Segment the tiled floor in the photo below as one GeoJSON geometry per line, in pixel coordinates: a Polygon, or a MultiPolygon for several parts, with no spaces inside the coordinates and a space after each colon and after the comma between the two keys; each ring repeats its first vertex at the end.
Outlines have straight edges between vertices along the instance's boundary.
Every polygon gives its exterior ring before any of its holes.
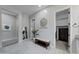
{"type": "Polygon", "coordinates": [[[65,54],[69,52],[61,50],[60,49],[54,48],[52,48],[54,47],[46,49],[40,46],[29,40],[26,40],[20,43],[15,44],[10,46],[0,48],[0,54],[65,54]]]}
{"type": "Polygon", "coordinates": [[[60,49],[66,50],[66,42],[62,41],[59,41],[59,39],[56,43],[56,47],[60,49]]]}
{"type": "Polygon", "coordinates": [[[68,51],[68,49],[67,42],[62,41],[58,40],[57,40],[56,44],[56,48],[61,49],[67,51],[68,51]]]}

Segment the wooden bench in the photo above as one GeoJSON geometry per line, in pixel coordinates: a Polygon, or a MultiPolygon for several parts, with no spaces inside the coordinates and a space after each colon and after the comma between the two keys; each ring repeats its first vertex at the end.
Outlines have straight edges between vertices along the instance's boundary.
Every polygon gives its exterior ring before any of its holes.
{"type": "Polygon", "coordinates": [[[35,43],[41,46],[46,48],[46,50],[49,45],[51,43],[47,40],[43,39],[35,38],[35,43]]]}

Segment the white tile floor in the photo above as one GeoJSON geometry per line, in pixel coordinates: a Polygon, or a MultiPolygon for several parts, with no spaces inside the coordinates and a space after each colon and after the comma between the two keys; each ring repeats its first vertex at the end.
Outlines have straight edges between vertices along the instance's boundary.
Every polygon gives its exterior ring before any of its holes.
{"type": "Polygon", "coordinates": [[[56,48],[64,50],[67,50],[67,42],[62,41],[58,40],[56,42],[56,48]]]}
{"type": "Polygon", "coordinates": [[[12,45],[5,47],[0,48],[0,54],[67,54],[69,52],[61,50],[56,48],[52,48],[54,47],[46,49],[40,46],[29,40],[27,40],[23,41],[23,42],[12,45]]]}

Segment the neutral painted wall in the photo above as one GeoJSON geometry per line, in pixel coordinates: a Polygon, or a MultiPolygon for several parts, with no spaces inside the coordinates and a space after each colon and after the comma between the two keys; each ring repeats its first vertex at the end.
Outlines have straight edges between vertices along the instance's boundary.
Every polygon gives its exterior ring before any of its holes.
{"type": "MultiPolygon", "coordinates": [[[[75,44],[74,44],[75,40],[75,36],[78,35],[79,35],[79,25],[78,27],[79,23],[79,6],[75,5],[76,6],[72,6],[71,9],[71,14],[72,12],[71,17],[71,35],[72,41],[71,39],[72,44],[71,42],[72,46],[72,53],[74,50],[78,50],[79,48],[79,46],[77,47],[78,49],[74,48],[75,44]],[[78,24],[75,26],[73,26],[74,23],[78,24]]],[[[79,44],[76,43],[78,46],[79,44]]],[[[78,40],[78,42],[79,42],[79,41],[78,40]]]]}
{"type": "Polygon", "coordinates": [[[29,16],[25,14],[23,14],[22,17],[22,29],[24,29],[24,27],[27,27],[27,32],[28,38],[29,40],[29,16]]]}
{"type": "Polygon", "coordinates": [[[18,27],[17,31],[18,29],[18,34],[19,42],[22,42],[23,41],[23,37],[22,32],[23,31],[25,26],[27,27],[27,32],[28,38],[29,40],[29,19],[27,15],[20,13],[19,13],[17,17],[17,29],[18,27]]]}
{"type": "Polygon", "coordinates": [[[5,14],[1,14],[1,21],[2,19],[1,23],[1,27],[0,32],[1,30],[0,35],[0,41],[10,39],[17,38],[16,23],[16,17],[14,16],[9,15],[5,14]],[[9,30],[4,30],[3,27],[4,24],[7,24],[11,26],[11,29],[9,30]]]}
{"type": "Polygon", "coordinates": [[[11,17],[6,17],[4,14],[2,17],[2,13],[9,14],[10,15],[16,15],[16,12],[12,12],[14,11],[12,10],[16,11],[14,10],[16,9],[11,9],[10,7],[6,7],[0,6],[0,45],[1,47],[1,42],[4,40],[17,38],[17,34],[16,31],[17,33],[16,28],[16,17],[15,16],[13,17],[11,16],[11,17]],[[10,31],[6,31],[2,30],[2,19],[9,19],[9,20],[6,21],[9,21],[11,19],[9,18],[11,18],[12,23],[8,23],[12,25],[11,30],[10,31]],[[5,12],[3,11],[5,8],[5,12]],[[10,9],[11,11],[9,12],[10,9]],[[8,9],[8,12],[7,10],[8,9]]]}
{"type": "Polygon", "coordinates": [[[68,26],[68,10],[64,10],[64,11],[57,12],[56,15],[56,26],[68,26]]]}
{"type": "Polygon", "coordinates": [[[72,35],[73,41],[75,36],[75,35],[79,35],[79,29],[78,24],[79,26],[79,19],[78,21],[79,17],[79,6],[72,6],[71,9],[72,14],[71,17],[72,21],[71,19],[72,25],[72,32],[73,30],[72,35]],[[77,26],[73,26],[74,23],[77,23],[77,26]]]}
{"type": "MultiPolygon", "coordinates": [[[[31,16],[30,17],[30,21],[31,23],[32,19],[35,19],[35,27],[38,29],[39,29],[39,30],[39,34],[38,38],[43,39],[49,40],[51,43],[52,47],[54,47],[54,33],[55,35],[54,31],[55,33],[54,29],[54,25],[55,27],[54,22],[55,24],[54,19],[54,14],[53,16],[54,12],[53,14],[53,8],[49,7],[51,8],[47,8],[31,16]],[[47,20],[47,28],[45,29],[41,28],[43,29],[40,29],[38,28],[40,28],[40,21],[42,18],[46,18],[47,20]],[[47,12],[45,12],[46,9],[47,12]]],[[[32,30],[32,22],[30,27],[31,29],[32,30]]],[[[30,34],[32,35],[32,32],[30,34]]],[[[31,35],[31,40],[32,38],[32,37],[31,35]]]]}
{"type": "Polygon", "coordinates": [[[1,40],[11,39],[15,38],[19,39],[20,43],[22,40],[22,33],[23,27],[27,26],[28,30],[27,28],[28,31],[28,35],[29,33],[29,23],[28,25],[29,21],[28,16],[26,14],[22,14],[22,12],[20,12],[20,11],[13,8],[9,6],[0,6],[0,47],[1,45],[1,40]],[[9,13],[8,14],[16,16],[16,20],[15,18],[14,21],[12,21],[13,26],[11,31],[2,31],[2,27],[1,29],[2,26],[1,19],[2,21],[1,17],[1,13],[7,13],[5,14],[9,13]],[[15,30],[16,28],[16,32],[15,30]]]}
{"type": "Polygon", "coordinates": [[[68,19],[64,19],[66,20],[57,20],[56,22],[56,26],[68,26],[68,19]]]}
{"type": "MultiPolygon", "coordinates": [[[[16,17],[14,16],[12,16],[11,15],[16,14],[11,12],[13,11],[11,10],[10,14],[8,12],[9,11],[4,10],[6,11],[4,12],[3,11],[4,7],[0,6],[0,41],[8,39],[16,38],[17,34],[16,36],[16,17]],[[12,25],[11,31],[6,31],[2,30],[2,19],[8,19],[9,19],[9,20],[7,20],[7,23],[10,19],[10,18],[11,18],[12,23],[8,23],[12,25]],[[6,13],[8,14],[9,14],[11,17],[6,17],[7,16],[6,13]],[[5,15],[3,15],[1,14],[4,13],[5,13],[5,14],[5,15]]],[[[9,8],[7,9],[9,9],[11,8],[5,7],[5,9],[9,8]]],[[[15,11],[14,8],[13,10],[15,11]]]]}

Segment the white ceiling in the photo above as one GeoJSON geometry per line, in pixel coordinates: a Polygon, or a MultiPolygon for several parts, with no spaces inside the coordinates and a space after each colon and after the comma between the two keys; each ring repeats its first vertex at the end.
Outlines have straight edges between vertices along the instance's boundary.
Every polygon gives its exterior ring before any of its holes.
{"type": "Polygon", "coordinates": [[[39,5],[11,5],[11,7],[16,9],[22,12],[23,13],[28,14],[26,15],[31,15],[36,12],[37,12],[42,9],[47,7],[47,5],[43,5],[40,7],[37,6],[39,5]]]}

